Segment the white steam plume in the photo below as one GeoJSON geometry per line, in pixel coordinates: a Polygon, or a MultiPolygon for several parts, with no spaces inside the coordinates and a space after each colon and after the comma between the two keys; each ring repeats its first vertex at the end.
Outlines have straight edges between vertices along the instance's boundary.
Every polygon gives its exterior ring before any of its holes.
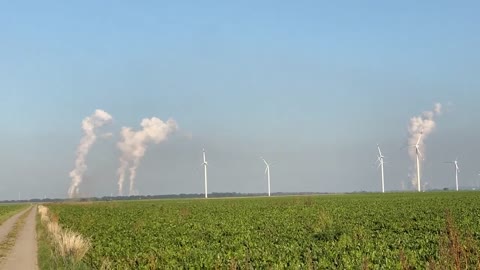
{"type": "Polygon", "coordinates": [[[85,118],[82,122],[82,129],[84,134],[77,149],[76,153],[75,168],[71,171],[69,175],[71,178],[71,184],[68,193],[69,197],[72,198],[79,195],[79,185],[81,184],[83,175],[87,168],[85,160],[88,153],[91,147],[97,139],[97,135],[95,133],[96,129],[106,124],[112,120],[112,116],[106,112],[102,110],[97,109],[92,115],[85,118]]]}
{"type": "MultiPolygon", "coordinates": [[[[424,112],[419,116],[412,117],[409,124],[408,131],[410,136],[408,140],[409,149],[409,155],[413,162],[417,161],[416,160],[416,153],[415,146],[421,134],[424,133],[419,143],[420,147],[420,151],[424,156],[425,150],[425,141],[429,134],[431,134],[434,130],[436,125],[434,119],[434,118],[442,113],[442,106],[440,103],[436,103],[433,110],[424,112]]],[[[413,169],[411,181],[415,189],[417,186],[417,172],[413,169]]]]}
{"type": "Polygon", "coordinates": [[[117,172],[119,176],[118,182],[119,190],[119,195],[123,195],[123,185],[128,168],[130,184],[129,191],[129,195],[134,195],[134,183],[136,175],[136,171],[140,163],[141,158],[144,156],[146,149],[147,143],[153,142],[153,143],[158,144],[163,141],[166,140],[169,134],[177,130],[178,126],[174,120],[170,119],[166,122],[164,122],[158,118],[154,117],[149,119],[143,119],[141,123],[142,130],[136,131],[132,131],[131,128],[123,127],[121,131],[121,140],[117,145],[121,152],[120,161],[120,166],[117,172]]]}

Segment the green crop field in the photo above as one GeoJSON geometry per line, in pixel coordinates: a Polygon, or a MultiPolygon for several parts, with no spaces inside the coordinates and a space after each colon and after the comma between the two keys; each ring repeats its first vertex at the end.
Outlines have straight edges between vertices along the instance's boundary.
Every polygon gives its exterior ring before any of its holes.
{"type": "Polygon", "coordinates": [[[28,204],[0,204],[0,224],[11,216],[18,212],[22,209],[27,208],[28,204]]]}
{"type": "Polygon", "coordinates": [[[460,269],[479,267],[480,231],[480,192],[439,192],[435,193],[407,193],[305,196],[261,198],[168,200],[144,201],[49,204],[49,208],[63,226],[78,232],[91,239],[92,246],[83,261],[91,268],[96,269],[103,267],[115,269],[216,269],[403,269],[443,269],[447,266],[460,269]]]}

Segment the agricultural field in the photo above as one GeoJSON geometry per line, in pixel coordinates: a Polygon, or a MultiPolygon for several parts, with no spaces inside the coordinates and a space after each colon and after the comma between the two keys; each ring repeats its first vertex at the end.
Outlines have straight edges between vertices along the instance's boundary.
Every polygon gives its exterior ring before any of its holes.
{"type": "Polygon", "coordinates": [[[55,219],[65,227],[77,232],[91,240],[91,248],[82,260],[90,269],[180,269],[354,269],[433,269],[479,267],[480,233],[480,192],[434,192],[428,193],[403,193],[277,197],[268,198],[204,199],[79,203],[63,203],[47,205],[55,219]]]}
{"type": "Polygon", "coordinates": [[[28,204],[0,204],[0,224],[11,216],[23,209],[26,209],[28,206],[28,204]]]}

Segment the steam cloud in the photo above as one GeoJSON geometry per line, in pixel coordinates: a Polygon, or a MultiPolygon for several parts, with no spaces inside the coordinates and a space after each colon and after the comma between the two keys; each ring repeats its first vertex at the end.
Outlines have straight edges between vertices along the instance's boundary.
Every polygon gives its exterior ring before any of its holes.
{"type": "Polygon", "coordinates": [[[142,130],[138,131],[132,131],[131,128],[123,127],[121,131],[121,140],[117,145],[121,152],[120,161],[120,166],[117,172],[119,176],[118,183],[119,191],[119,195],[123,195],[123,185],[128,168],[130,184],[129,189],[129,195],[134,195],[134,183],[136,175],[136,171],[140,163],[141,158],[144,156],[146,149],[147,143],[153,142],[153,143],[158,144],[167,139],[168,135],[178,129],[177,123],[171,119],[165,122],[158,118],[154,117],[149,119],[143,119],[141,123],[142,130]]]}
{"type": "Polygon", "coordinates": [[[75,168],[71,171],[69,175],[71,178],[71,184],[68,193],[69,197],[72,198],[78,196],[79,192],[79,185],[81,184],[83,176],[87,168],[85,160],[88,153],[91,147],[97,139],[97,136],[95,132],[97,128],[103,126],[112,120],[112,116],[106,112],[102,110],[97,109],[92,115],[85,118],[82,122],[82,129],[84,134],[77,149],[76,153],[75,168]]]}
{"type": "MultiPolygon", "coordinates": [[[[409,124],[408,131],[410,136],[408,140],[408,145],[412,146],[416,144],[423,131],[423,135],[419,143],[421,153],[424,154],[425,152],[425,141],[429,134],[431,134],[434,130],[436,125],[434,119],[434,118],[442,113],[442,106],[440,103],[436,103],[433,110],[424,112],[419,116],[412,117],[409,124]]],[[[409,155],[413,162],[417,161],[416,160],[416,152],[415,147],[409,147],[409,155]]],[[[413,186],[417,189],[417,172],[414,170],[411,175],[412,175],[411,181],[413,186]]]]}

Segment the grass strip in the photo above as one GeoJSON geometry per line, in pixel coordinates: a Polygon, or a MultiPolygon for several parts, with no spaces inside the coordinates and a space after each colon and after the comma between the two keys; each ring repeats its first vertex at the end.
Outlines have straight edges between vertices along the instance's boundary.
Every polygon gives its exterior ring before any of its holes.
{"type": "MultiPolygon", "coordinates": [[[[31,206],[28,204],[25,204],[21,205],[16,205],[19,207],[12,207],[12,210],[5,213],[0,214],[0,225],[2,224],[11,217],[29,207],[31,206]]],[[[2,206],[5,207],[10,207],[12,206],[2,206]]]]}
{"type": "Polygon", "coordinates": [[[37,243],[38,249],[37,253],[38,265],[39,269],[75,270],[83,270],[90,269],[82,262],[78,262],[76,263],[70,260],[66,260],[56,252],[55,245],[53,241],[50,236],[45,224],[41,222],[41,217],[37,212],[36,221],[37,243]]]}

